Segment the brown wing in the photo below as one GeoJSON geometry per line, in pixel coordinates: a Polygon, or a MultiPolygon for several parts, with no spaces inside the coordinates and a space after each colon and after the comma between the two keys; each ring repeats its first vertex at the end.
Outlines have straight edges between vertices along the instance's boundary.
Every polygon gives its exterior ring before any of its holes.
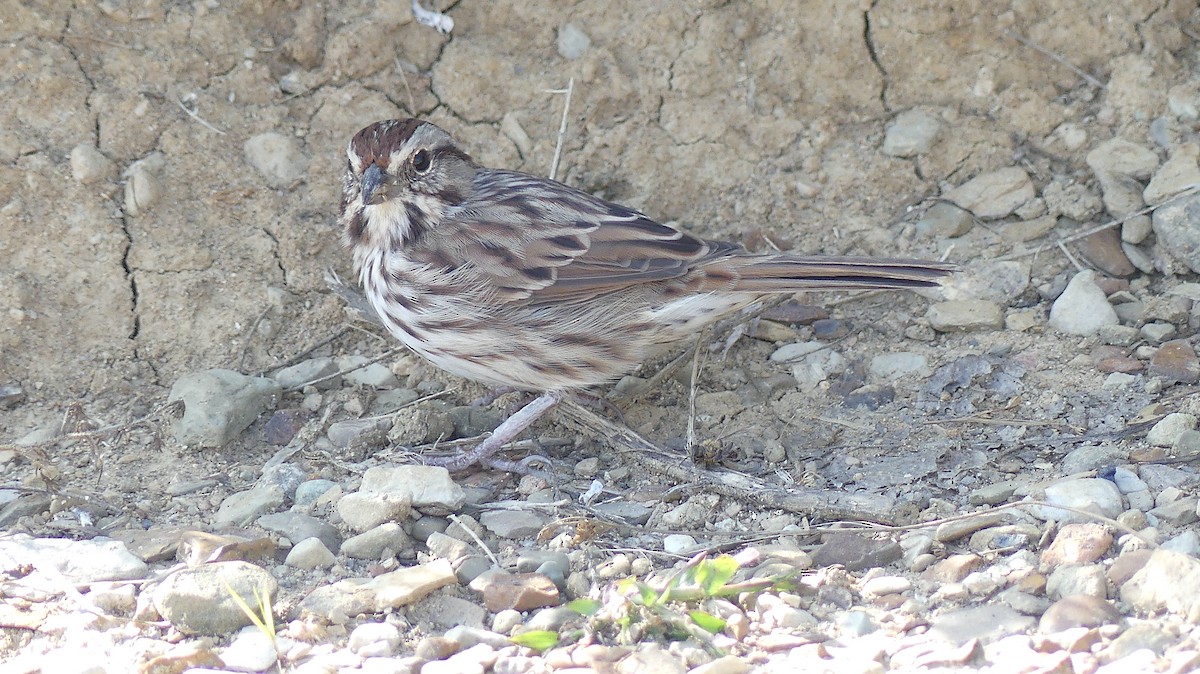
{"type": "Polygon", "coordinates": [[[407,251],[409,257],[453,269],[468,267],[481,283],[494,287],[501,298],[533,304],[567,302],[608,293],[637,284],[683,277],[704,261],[719,259],[739,249],[735,245],[708,241],[655,222],[633,209],[609,202],[562,184],[516,172],[483,170],[477,174],[474,193],[407,251]]]}

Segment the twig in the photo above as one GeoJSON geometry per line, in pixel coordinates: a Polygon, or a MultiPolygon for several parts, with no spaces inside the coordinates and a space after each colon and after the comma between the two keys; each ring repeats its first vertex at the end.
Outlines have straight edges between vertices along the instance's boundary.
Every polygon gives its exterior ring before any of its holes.
{"type": "Polygon", "coordinates": [[[0,443],[0,449],[6,449],[13,450],[19,453],[27,450],[52,446],[66,440],[93,439],[128,430],[147,423],[165,413],[175,414],[183,405],[182,401],[171,401],[161,405],[146,415],[127,422],[112,425],[92,430],[63,433],[54,437],[31,443],[18,445],[14,443],[0,443]]]}
{"type": "Polygon", "coordinates": [[[1105,84],[1095,77],[1071,63],[1061,56],[1021,36],[1003,29],[1002,34],[1022,44],[1039,52],[1058,63],[1069,69],[1083,79],[1089,84],[1102,90],[1107,88],[1105,84]]]}
{"type": "Polygon", "coordinates": [[[467,533],[484,552],[491,561],[494,567],[498,569],[503,568],[498,559],[490,549],[474,532],[471,528],[464,523],[458,515],[451,514],[447,517],[453,523],[458,525],[463,531],[467,533]]]}
{"type": "Polygon", "coordinates": [[[1057,246],[1077,270],[1078,271],[1084,271],[1085,267],[1078,261],[1066,246],[1065,244],[1060,242],[1057,246]]]}
{"type": "MultiPolygon", "coordinates": [[[[689,390],[689,410],[685,448],[689,456],[694,458],[697,443],[696,432],[696,400],[698,388],[697,382],[700,374],[702,349],[696,348],[693,353],[691,378],[689,390]]],[[[705,328],[697,339],[697,345],[704,343],[709,330],[705,328]]]]}
{"type": "Polygon", "coordinates": [[[446,14],[431,10],[427,10],[422,7],[417,0],[412,0],[412,10],[415,18],[420,24],[432,27],[444,34],[448,34],[453,30],[454,24],[453,19],[446,14]]]}
{"type": "MultiPolygon", "coordinates": [[[[291,366],[303,360],[314,351],[334,341],[344,335],[350,329],[344,326],[331,335],[322,339],[282,362],[275,365],[268,369],[278,369],[291,366]]],[[[259,376],[261,376],[270,370],[259,370],[259,376]]]]}
{"type": "Polygon", "coordinates": [[[573,77],[570,77],[566,90],[551,90],[546,93],[564,93],[566,96],[554,154],[549,174],[550,180],[555,180],[561,157],[562,148],[564,143],[567,128],[569,111],[573,89],[573,77]]]}
{"type": "Polygon", "coordinates": [[[195,112],[190,109],[183,103],[181,99],[175,98],[176,102],[180,109],[184,111],[188,115],[205,127],[221,135],[226,135],[228,133],[214,126],[202,118],[195,112]]]}
{"type": "Polygon", "coordinates": [[[1048,244],[1044,244],[1033,250],[1025,251],[996,258],[997,261],[1010,261],[1033,255],[1037,255],[1051,247],[1056,247],[1083,239],[1105,230],[1117,227],[1136,217],[1148,214],[1162,207],[1184,198],[1191,196],[1200,190],[1200,184],[1191,184],[1170,198],[1160,203],[1148,206],[1138,211],[1117,219],[1112,220],[1065,237],[1060,238],[1048,244]]]}
{"type": "Polygon", "coordinates": [[[315,385],[340,376],[351,373],[384,359],[402,352],[407,348],[405,347],[397,347],[374,357],[360,364],[300,384],[294,385],[284,390],[284,392],[292,392],[301,390],[310,385],[315,385]]]}
{"type": "Polygon", "coordinates": [[[411,115],[415,116],[417,113],[415,100],[406,75],[399,59],[395,59],[395,65],[397,70],[401,76],[409,104],[409,111],[411,115]]]}

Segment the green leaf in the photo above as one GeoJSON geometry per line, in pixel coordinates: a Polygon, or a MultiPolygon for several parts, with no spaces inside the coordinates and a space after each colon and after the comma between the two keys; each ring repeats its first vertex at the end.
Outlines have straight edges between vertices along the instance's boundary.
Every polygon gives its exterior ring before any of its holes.
{"type": "Polygon", "coordinates": [[[557,645],[559,641],[559,636],[557,632],[546,630],[533,630],[514,635],[510,640],[514,643],[518,645],[530,648],[539,652],[542,652],[557,645]]]}
{"type": "Polygon", "coordinates": [[[566,608],[587,617],[592,617],[598,612],[602,605],[598,600],[587,598],[581,598],[572,601],[566,604],[566,608]]]}
{"type": "Polygon", "coordinates": [[[659,594],[650,585],[643,583],[638,583],[637,588],[643,605],[648,606],[653,606],[659,598],[659,594]]]}
{"type": "Polygon", "coordinates": [[[694,623],[706,631],[712,634],[716,634],[722,631],[726,625],[726,621],[703,611],[695,610],[688,613],[694,623]]]}
{"type": "Polygon", "coordinates": [[[723,554],[714,559],[705,561],[702,565],[708,567],[709,572],[703,582],[699,583],[704,592],[710,596],[718,593],[732,578],[738,569],[738,563],[731,555],[723,554]]]}

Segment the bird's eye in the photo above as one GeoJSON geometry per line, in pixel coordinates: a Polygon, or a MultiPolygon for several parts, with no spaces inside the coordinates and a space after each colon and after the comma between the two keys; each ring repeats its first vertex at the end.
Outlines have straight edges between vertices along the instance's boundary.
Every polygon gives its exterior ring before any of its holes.
{"type": "Polygon", "coordinates": [[[430,153],[427,150],[423,149],[415,153],[412,160],[412,167],[419,173],[424,173],[430,169],[431,163],[430,153]]]}

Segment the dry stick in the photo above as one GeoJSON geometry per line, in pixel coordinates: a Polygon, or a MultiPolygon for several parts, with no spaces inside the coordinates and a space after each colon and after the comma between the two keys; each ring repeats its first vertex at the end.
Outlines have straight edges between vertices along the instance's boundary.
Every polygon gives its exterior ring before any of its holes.
{"type": "Polygon", "coordinates": [[[548,90],[547,93],[562,93],[566,95],[563,112],[557,139],[556,146],[549,174],[550,180],[555,180],[561,157],[562,147],[564,143],[567,127],[570,104],[573,91],[573,77],[570,77],[566,90],[548,90]]]}
{"type": "Polygon", "coordinates": [[[415,100],[406,75],[399,59],[397,58],[394,62],[397,70],[401,76],[408,100],[411,115],[416,116],[417,112],[415,100]]]}
{"type": "Polygon", "coordinates": [[[198,116],[198,114],[190,109],[183,103],[181,99],[175,98],[177,105],[187,114],[202,125],[211,130],[221,135],[227,135],[226,132],[214,126],[205,120],[198,116]]]}
{"type": "Polygon", "coordinates": [[[707,490],[740,501],[752,501],[766,508],[775,508],[799,514],[811,515],[823,520],[850,519],[894,523],[905,515],[897,509],[895,499],[869,494],[854,494],[802,488],[785,489],[772,486],[755,477],[727,471],[711,471],[683,465],[680,457],[651,443],[633,431],[607,420],[568,398],[559,404],[559,417],[566,424],[589,436],[594,437],[623,453],[625,459],[680,483],[694,483],[707,490]]]}
{"type": "Polygon", "coordinates": [[[19,453],[26,450],[51,446],[63,441],[71,440],[101,438],[111,434],[128,430],[147,423],[166,411],[172,413],[183,405],[182,401],[169,401],[143,416],[130,421],[87,431],[80,431],[65,433],[45,440],[19,445],[12,443],[0,443],[0,449],[10,449],[19,453]]]}
{"type": "Polygon", "coordinates": [[[1046,250],[1052,245],[1059,246],[1091,236],[1101,231],[1119,226],[1136,217],[1151,213],[1157,209],[1182,199],[1194,195],[1200,188],[1200,184],[1193,183],[1187,186],[1182,190],[1170,198],[1160,203],[1152,205],[1118,219],[1115,219],[1069,236],[1057,239],[1051,244],[1045,244],[1033,250],[1016,253],[996,258],[997,261],[1010,261],[1033,255],[1037,255],[1046,250]]]}
{"type": "Polygon", "coordinates": [[[501,570],[503,567],[492,551],[475,533],[471,528],[464,523],[458,515],[454,514],[450,514],[448,518],[451,522],[457,525],[471,537],[491,561],[494,567],[501,570]]]}
{"type": "MultiPolygon", "coordinates": [[[[696,348],[693,353],[691,380],[689,390],[689,411],[686,440],[686,450],[689,456],[695,457],[695,449],[697,444],[696,433],[696,401],[698,386],[698,380],[701,368],[701,349],[696,348]]],[[[709,331],[706,327],[697,340],[697,346],[705,341],[709,331]]]]}
{"type": "MultiPolygon", "coordinates": [[[[322,339],[282,362],[275,365],[269,369],[277,369],[287,367],[302,361],[310,354],[314,351],[334,341],[342,336],[350,329],[344,326],[331,335],[322,339]]],[[[259,376],[260,376],[270,370],[259,370],[259,376]]]]}
{"type": "Polygon", "coordinates": [[[1022,44],[1039,52],[1058,63],[1066,67],[1086,81],[1089,84],[1102,90],[1107,88],[1105,84],[1095,77],[1071,63],[1063,57],[1021,36],[1003,29],[1002,34],[1022,44]]]}
{"type": "Polygon", "coordinates": [[[404,351],[406,347],[397,347],[374,357],[361,364],[332,373],[313,380],[292,386],[284,390],[286,392],[292,392],[301,390],[307,386],[314,385],[358,370],[384,359],[404,351]]]}

